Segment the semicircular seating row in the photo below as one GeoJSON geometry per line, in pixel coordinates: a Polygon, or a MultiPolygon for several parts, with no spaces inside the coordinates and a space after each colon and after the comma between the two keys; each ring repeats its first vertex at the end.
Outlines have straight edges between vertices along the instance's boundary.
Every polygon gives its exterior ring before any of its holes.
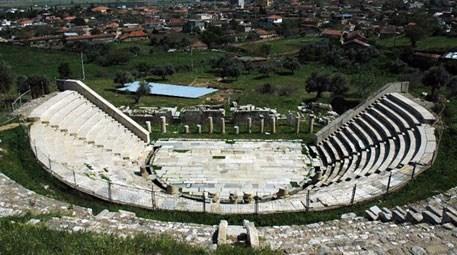
{"type": "Polygon", "coordinates": [[[124,182],[136,176],[131,173],[139,168],[139,161],[147,150],[147,145],[138,137],[125,127],[78,93],[74,91],[67,90],[59,93],[39,106],[28,117],[35,121],[30,128],[30,134],[32,146],[39,150],[53,161],[63,164],[71,169],[79,170],[87,168],[104,173],[111,179],[124,182]]]}
{"type": "Polygon", "coordinates": [[[310,149],[321,159],[321,169],[319,181],[313,187],[321,187],[328,186],[333,183],[346,182],[376,174],[401,168],[406,165],[426,165],[431,162],[436,146],[436,140],[432,124],[435,119],[434,115],[422,106],[402,94],[395,93],[385,95],[374,102],[352,119],[344,124],[320,143],[310,149]]]}

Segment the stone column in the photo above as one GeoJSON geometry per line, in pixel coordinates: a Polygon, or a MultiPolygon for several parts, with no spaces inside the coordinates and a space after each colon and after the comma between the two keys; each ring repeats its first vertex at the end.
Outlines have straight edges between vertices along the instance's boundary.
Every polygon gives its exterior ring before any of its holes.
{"type": "Polygon", "coordinates": [[[148,132],[151,133],[152,132],[151,123],[150,121],[146,121],[146,124],[148,132]]]}
{"type": "Polygon", "coordinates": [[[226,133],[225,126],[225,118],[221,117],[221,133],[224,134],[226,133]]]}
{"type": "Polygon", "coordinates": [[[251,134],[252,132],[252,118],[250,117],[248,118],[247,119],[247,125],[248,133],[251,134]]]}
{"type": "Polygon", "coordinates": [[[221,220],[218,227],[217,236],[217,245],[223,245],[227,243],[227,234],[228,222],[225,220],[221,220]]]}
{"type": "Polygon", "coordinates": [[[237,135],[239,135],[239,126],[234,126],[236,136],[237,135]]]}
{"type": "Polygon", "coordinates": [[[196,127],[197,125],[197,130],[198,134],[201,134],[202,132],[202,128],[201,124],[197,124],[196,127]]]}
{"type": "Polygon", "coordinates": [[[185,134],[189,134],[190,132],[189,125],[184,125],[185,134]]]}
{"type": "Polygon", "coordinates": [[[258,116],[260,117],[260,133],[263,134],[264,132],[264,116],[262,115],[258,116]]]}
{"type": "Polygon", "coordinates": [[[314,126],[314,122],[315,116],[311,114],[309,116],[309,133],[313,133],[314,126]]]}
{"type": "Polygon", "coordinates": [[[301,119],[299,115],[297,116],[296,117],[296,124],[295,131],[296,129],[296,134],[299,134],[300,132],[300,123],[301,119]]]}
{"type": "Polygon", "coordinates": [[[208,117],[208,123],[209,127],[208,125],[209,131],[209,133],[212,134],[213,132],[213,119],[212,117],[208,117]]]}
{"type": "Polygon", "coordinates": [[[272,134],[275,134],[276,132],[276,116],[272,116],[271,121],[271,126],[272,124],[271,130],[272,134]]]}
{"type": "Polygon", "coordinates": [[[167,133],[167,126],[166,128],[167,124],[166,121],[166,117],[164,116],[162,116],[160,117],[161,121],[161,132],[163,133],[167,133]]]}

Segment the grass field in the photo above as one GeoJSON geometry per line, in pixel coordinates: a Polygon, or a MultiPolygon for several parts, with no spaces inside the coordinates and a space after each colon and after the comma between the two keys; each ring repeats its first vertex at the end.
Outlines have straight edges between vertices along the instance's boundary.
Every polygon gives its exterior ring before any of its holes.
{"type": "MultiPolygon", "coordinates": [[[[132,57],[128,64],[104,67],[91,63],[85,65],[86,71],[86,83],[108,100],[117,106],[124,105],[132,105],[134,101],[131,95],[119,94],[114,90],[115,86],[112,80],[116,72],[124,70],[131,70],[139,63],[147,63],[151,65],[161,65],[172,64],[176,66],[183,65],[191,65],[193,59],[194,71],[182,71],[168,78],[164,83],[185,84],[208,84],[220,89],[226,99],[236,100],[242,104],[253,104],[258,106],[276,108],[281,112],[295,109],[303,101],[315,96],[306,92],[305,87],[306,80],[312,72],[318,71],[330,74],[337,72],[337,69],[317,63],[312,63],[304,65],[292,75],[271,74],[268,78],[256,73],[241,75],[238,79],[230,83],[219,83],[215,74],[209,71],[209,59],[223,56],[221,52],[207,51],[193,51],[193,57],[187,52],[175,52],[171,53],[159,51],[149,54],[150,46],[145,42],[115,44],[114,47],[120,49],[126,49],[133,46],[140,46],[141,54],[136,57],[132,57]],[[258,92],[259,87],[266,83],[271,83],[276,89],[276,94],[262,94],[258,92]],[[280,93],[287,90],[287,93],[280,93]]],[[[3,45],[0,49],[0,58],[9,63],[18,75],[25,75],[40,74],[45,75],[50,79],[57,77],[57,68],[61,62],[69,62],[74,78],[81,78],[79,54],[60,51],[27,48],[3,45]]],[[[378,71],[364,70],[357,73],[347,74],[348,80],[354,84],[356,80],[370,80],[370,84],[355,85],[351,86],[352,90],[348,91],[348,96],[353,97],[357,94],[366,94],[365,90],[372,91],[388,82],[396,80],[395,76],[378,71]]],[[[154,96],[144,96],[140,102],[141,106],[186,106],[212,102],[208,98],[188,99],[154,96]]],[[[287,39],[284,43],[276,40],[274,44],[287,44],[292,42],[287,39]]],[[[301,39],[290,39],[295,43],[299,43],[301,39]]],[[[323,97],[324,101],[330,99],[323,97]]]]}
{"type": "Polygon", "coordinates": [[[292,54],[296,53],[306,44],[312,43],[321,39],[319,37],[315,37],[307,36],[309,37],[300,36],[298,37],[294,37],[283,39],[269,41],[265,42],[261,42],[253,43],[251,42],[240,45],[240,49],[241,48],[246,50],[254,55],[262,45],[267,45],[271,46],[271,56],[277,56],[287,54],[292,54]]]}
{"type": "MultiPolygon", "coordinates": [[[[441,36],[436,36],[432,37],[428,37],[418,41],[417,44],[417,50],[428,50],[445,51],[457,47],[457,38],[453,38],[441,36]]],[[[376,43],[377,45],[388,48],[403,47],[410,46],[411,44],[409,39],[403,36],[398,37],[390,38],[379,40],[376,43]]]]}
{"type": "Polygon", "coordinates": [[[281,253],[267,249],[254,250],[249,248],[224,246],[218,247],[217,251],[209,251],[201,247],[195,247],[173,239],[165,235],[150,236],[146,235],[137,235],[133,237],[121,238],[106,234],[97,234],[85,232],[70,233],[50,230],[42,226],[32,226],[23,223],[30,218],[28,217],[22,218],[8,218],[0,219],[0,254],[4,255],[29,254],[56,254],[63,255],[70,254],[129,255],[146,254],[187,255],[233,255],[272,255],[281,253]]]}

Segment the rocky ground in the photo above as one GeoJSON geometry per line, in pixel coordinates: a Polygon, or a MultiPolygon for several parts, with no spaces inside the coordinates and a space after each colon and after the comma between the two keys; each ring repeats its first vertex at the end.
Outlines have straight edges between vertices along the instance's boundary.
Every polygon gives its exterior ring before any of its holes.
{"type": "MultiPolygon", "coordinates": [[[[457,254],[457,229],[450,225],[442,226],[436,226],[425,224],[404,224],[400,225],[375,221],[370,221],[352,214],[345,214],[343,219],[300,226],[282,226],[262,227],[258,228],[261,245],[282,250],[287,254],[457,254]]],[[[42,224],[52,229],[64,231],[88,231],[98,233],[110,233],[122,236],[134,235],[139,233],[154,234],[167,234],[192,244],[213,248],[217,247],[213,243],[216,226],[171,222],[163,222],[136,217],[133,213],[124,211],[116,212],[104,211],[94,216],[90,209],[75,206],[39,195],[24,188],[4,175],[0,173],[0,217],[13,216],[18,216],[30,213],[34,215],[48,214],[63,215],[44,220],[34,219],[30,220],[28,224],[42,224]]],[[[457,200],[457,189],[453,189],[445,193],[417,203],[425,205],[431,201],[450,204],[454,204],[457,200]]]]}
{"type": "Polygon", "coordinates": [[[401,225],[382,223],[378,221],[369,222],[362,218],[349,218],[351,219],[338,220],[327,222],[311,224],[304,226],[292,226],[270,227],[260,228],[259,230],[264,239],[272,248],[284,250],[289,254],[411,254],[457,254],[457,231],[454,229],[447,229],[441,226],[434,226],[425,224],[411,225],[401,225]]]}

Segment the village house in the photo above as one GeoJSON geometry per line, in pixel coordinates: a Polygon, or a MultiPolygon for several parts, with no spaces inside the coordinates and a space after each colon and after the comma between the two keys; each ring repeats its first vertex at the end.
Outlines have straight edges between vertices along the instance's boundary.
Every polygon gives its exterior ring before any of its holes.
{"type": "Polygon", "coordinates": [[[342,31],[337,30],[333,29],[324,29],[321,33],[321,37],[322,37],[335,40],[340,40],[342,35],[342,31]]]}
{"type": "Polygon", "coordinates": [[[283,18],[281,16],[277,15],[271,15],[267,17],[267,21],[268,23],[277,25],[282,24],[283,20],[283,18]]]}
{"type": "Polygon", "coordinates": [[[276,32],[274,31],[269,31],[262,29],[259,28],[254,30],[256,35],[260,38],[258,39],[269,39],[274,38],[278,36],[276,32]]]}
{"type": "Polygon", "coordinates": [[[103,14],[108,14],[106,13],[110,12],[110,8],[109,8],[105,6],[97,6],[99,7],[92,8],[91,11],[96,13],[103,14]]]}

